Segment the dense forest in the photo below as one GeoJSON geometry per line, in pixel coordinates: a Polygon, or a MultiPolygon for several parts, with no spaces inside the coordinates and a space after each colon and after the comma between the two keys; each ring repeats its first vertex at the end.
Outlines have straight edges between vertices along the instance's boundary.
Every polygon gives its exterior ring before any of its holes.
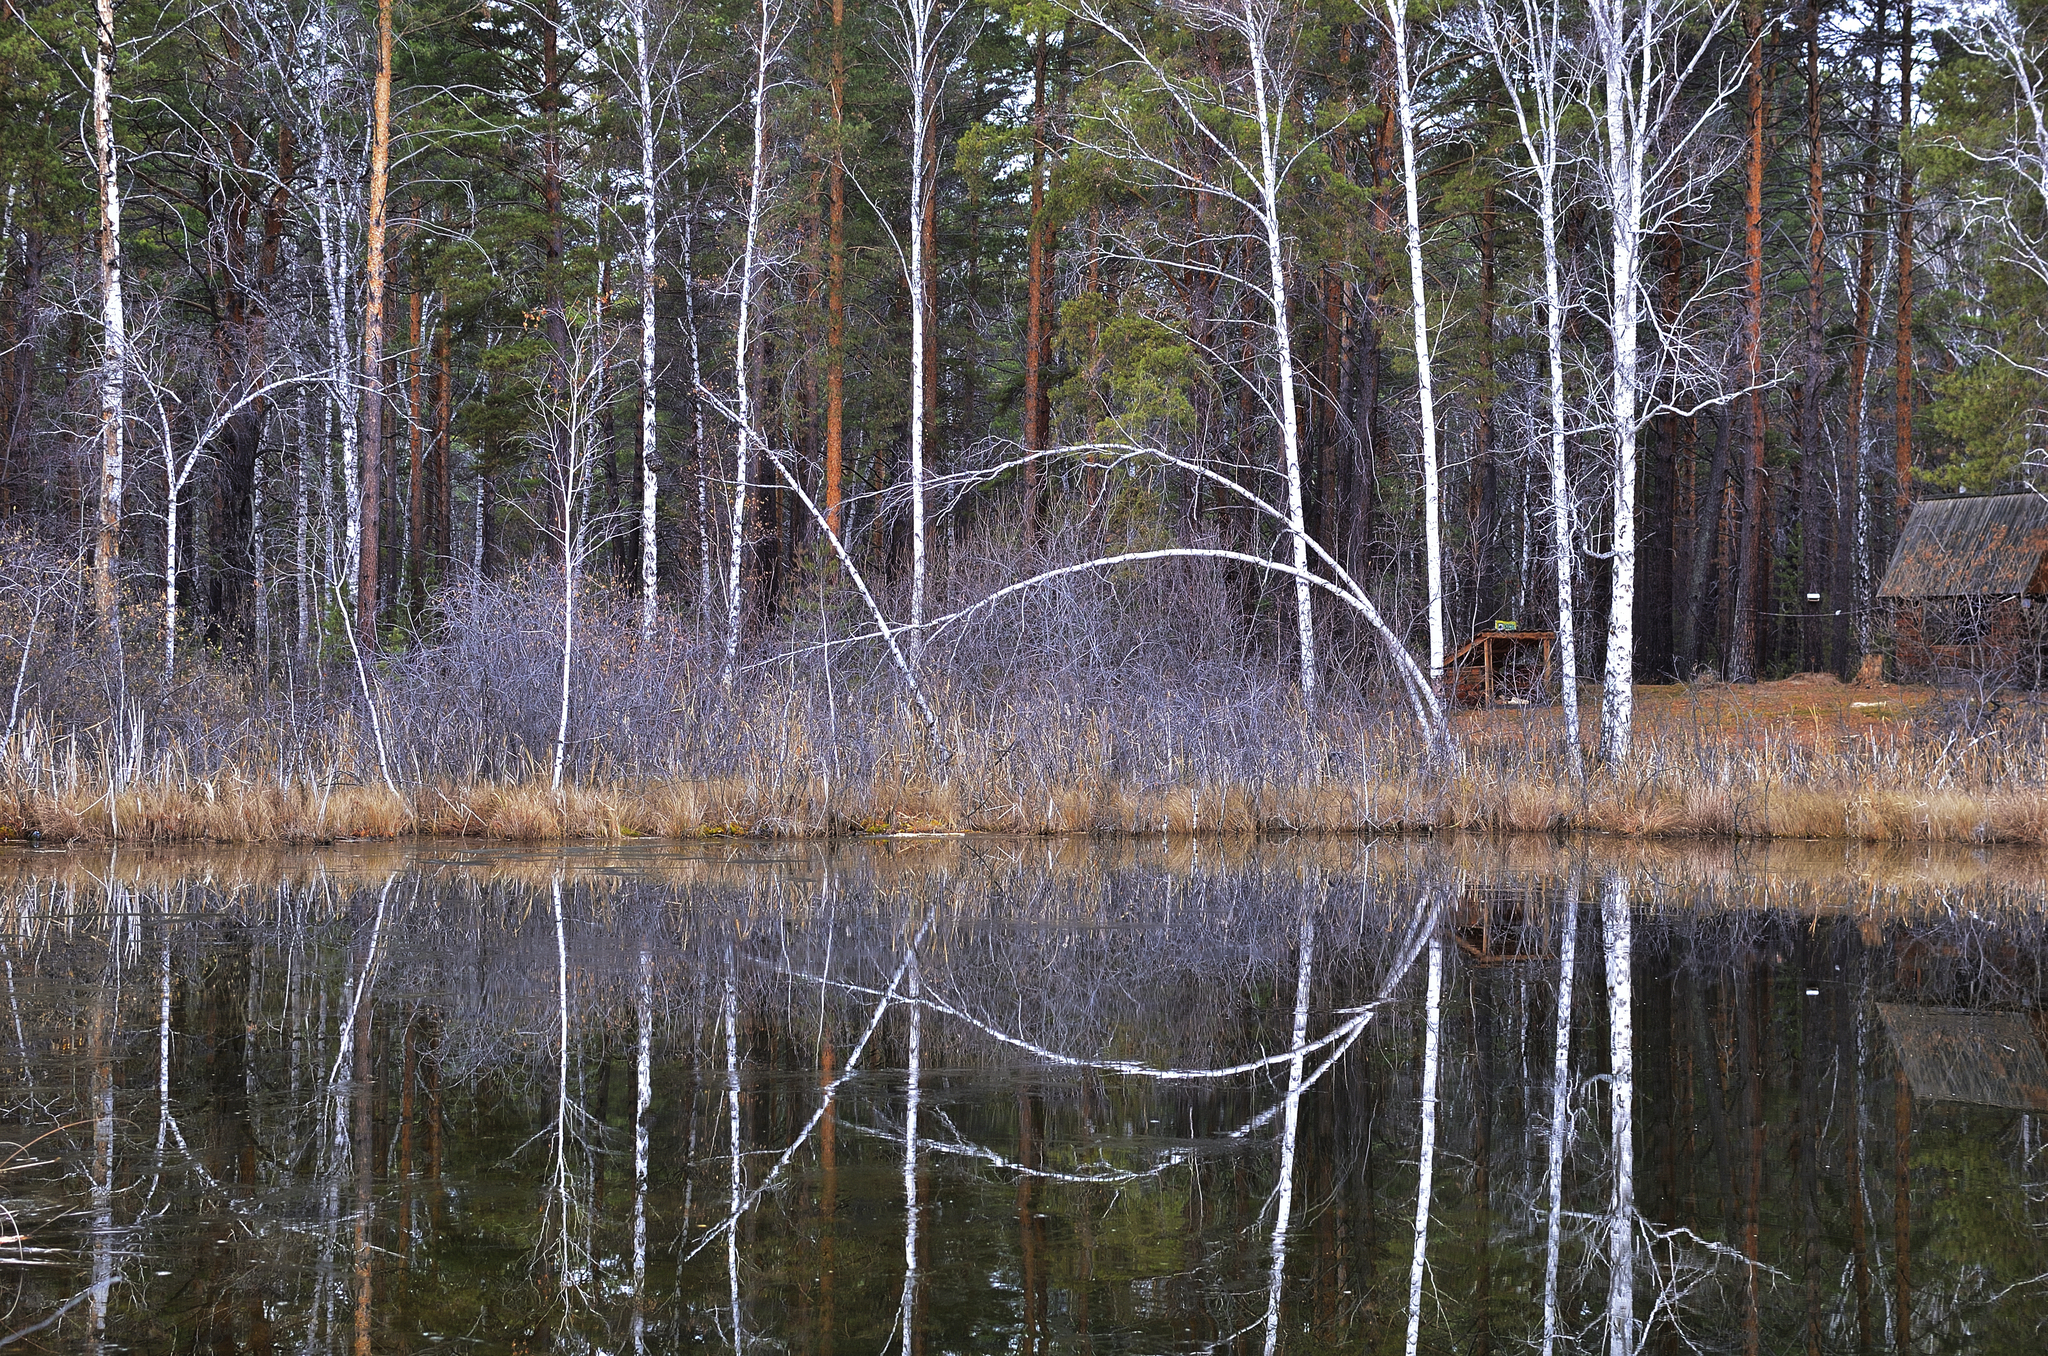
{"type": "Polygon", "coordinates": [[[184,650],[339,689],[412,649],[498,614],[474,602],[487,581],[527,590],[511,615],[560,634],[556,782],[569,731],[578,608],[603,606],[643,638],[686,632],[710,647],[727,690],[765,656],[828,662],[848,642],[905,680],[929,724],[927,649],[997,609],[1016,632],[1102,625],[1072,608],[1029,611],[1044,586],[1173,570],[1207,589],[1193,632],[1171,619],[1193,584],[1154,588],[1119,631],[1180,625],[1185,648],[1233,646],[1282,675],[1310,714],[1332,684],[1376,683],[1394,707],[1439,728],[1440,672],[1461,641],[1498,620],[1558,632],[1567,668],[1604,683],[1603,752],[1629,750],[1629,682],[1852,671],[1884,640],[1874,584],[1909,504],[1931,493],[2024,487],[2038,457],[2048,340],[2048,47],[2033,0],[1933,11],[1907,0],[0,0],[0,548],[15,636],[35,636],[39,590],[73,582],[126,652],[125,687],[184,650]]]}

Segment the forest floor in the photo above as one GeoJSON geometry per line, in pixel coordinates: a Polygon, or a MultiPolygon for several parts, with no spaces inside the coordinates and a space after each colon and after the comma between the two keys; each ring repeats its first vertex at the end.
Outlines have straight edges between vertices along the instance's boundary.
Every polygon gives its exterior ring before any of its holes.
{"type": "MultiPolygon", "coordinates": [[[[1940,704],[1963,704],[1968,698],[1958,690],[1886,682],[1848,683],[1827,673],[1802,673],[1785,679],[1751,684],[1696,684],[1636,685],[1636,727],[1638,734],[1659,738],[1710,736],[1735,744],[1792,741],[1808,749],[1844,739],[1895,738],[1912,733],[1913,718],[1940,704]]],[[[1534,708],[1499,707],[1459,712],[1456,719],[1461,732],[1483,740],[1509,734],[1522,737],[1533,728],[1562,732],[1562,709],[1553,705],[1534,708]]],[[[1598,740],[1601,694],[1598,684],[1581,684],[1584,737],[1589,748],[1598,740]]]]}

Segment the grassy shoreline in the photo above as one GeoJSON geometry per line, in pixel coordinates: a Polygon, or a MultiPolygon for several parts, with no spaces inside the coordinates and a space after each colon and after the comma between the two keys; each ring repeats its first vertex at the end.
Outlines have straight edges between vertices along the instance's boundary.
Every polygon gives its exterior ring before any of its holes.
{"type": "Polygon", "coordinates": [[[418,837],[528,842],[739,837],[810,839],[907,832],[1204,836],[1288,832],[1361,833],[1440,831],[1529,834],[1587,833],[1642,838],[1781,839],[2048,845],[2048,799],[2039,788],[1912,788],[1875,776],[1848,783],[1770,774],[1699,778],[1636,766],[1595,772],[1581,785],[1539,772],[1517,774],[1487,765],[1444,777],[1177,785],[1137,784],[1114,778],[1085,779],[1032,798],[979,796],[971,781],[945,774],[897,777],[837,787],[818,777],[787,780],[651,778],[551,790],[544,779],[460,784],[435,780],[394,793],[380,784],[294,784],[228,775],[189,782],[131,785],[110,799],[106,791],[16,788],[0,815],[0,836],[66,842],[299,844],[418,837]]]}
{"type": "Polygon", "coordinates": [[[357,732],[342,730],[325,752],[284,756],[260,739],[231,757],[123,759],[119,745],[33,732],[0,768],[0,839],[28,836],[47,842],[303,844],[416,837],[527,842],[753,837],[792,840],[907,832],[1204,836],[1273,833],[1475,832],[1485,834],[1593,834],[1624,838],[2048,845],[2048,714],[2031,702],[1990,711],[1923,688],[1862,689],[1811,676],[1752,686],[1642,688],[1635,754],[1574,784],[1554,710],[1493,710],[1459,716],[1463,767],[1446,772],[1398,721],[1276,725],[1233,753],[1202,739],[1133,737],[1103,714],[1054,725],[957,714],[942,733],[943,754],[907,722],[871,726],[857,751],[770,712],[740,732],[745,752],[697,775],[702,755],[641,774],[612,763],[558,790],[530,759],[512,775],[395,774],[389,787],[357,732]]]}

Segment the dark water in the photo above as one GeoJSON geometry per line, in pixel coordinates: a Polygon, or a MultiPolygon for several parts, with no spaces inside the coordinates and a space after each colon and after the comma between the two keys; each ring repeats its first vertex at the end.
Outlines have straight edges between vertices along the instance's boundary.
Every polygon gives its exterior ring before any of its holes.
{"type": "Polygon", "coordinates": [[[2039,1352],[2048,1322],[2048,1186],[2040,1041],[2048,866],[2035,857],[1694,850],[1657,855],[1568,844],[1298,842],[1155,845],[950,840],[789,849],[761,845],[542,853],[379,850],[292,857],[0,856],[7,1011],[0,1014],[1,1337],[23,1350],[169,1352],[1320,1352],[1541,1350],[1550,1319],[1555,1350],[2039,1352]],[[1556,1096],[1561,975],[1571,979],[1562,1116],[1556,1096]]]}

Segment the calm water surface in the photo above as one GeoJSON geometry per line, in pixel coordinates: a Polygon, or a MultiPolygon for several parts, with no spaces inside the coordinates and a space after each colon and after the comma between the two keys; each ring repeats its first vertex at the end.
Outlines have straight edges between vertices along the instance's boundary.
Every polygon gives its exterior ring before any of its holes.
{"type": "Polygon", "coordinates": [[[1325,840],[1226,844],[933,839],[817,847],[735,844],[552,851],[381,847],[291,855],[14,852],[0,857],[6,1011],[0,1013],[0,1341],[28,1351],[928,1353],[1502,1351],[1603,1351],[2040,1352],[2048,1338],[2048,1071],[2041,1054],[2048,863],[2039,857],[1810,847],[1636,851],[1591,844],[1325,840]]]}

